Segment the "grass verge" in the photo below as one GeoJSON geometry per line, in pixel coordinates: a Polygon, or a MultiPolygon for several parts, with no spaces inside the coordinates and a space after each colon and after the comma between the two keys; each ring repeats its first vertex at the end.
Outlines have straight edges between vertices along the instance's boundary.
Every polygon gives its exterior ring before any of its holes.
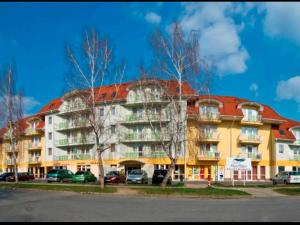
{"type": "Polygon", "coordinates": [[[300,195],[300,188],[277,188],[275,189],[272,190],[281,194],[290,195],[300,195]]]}
{"type": "Polygon", "coordinates": [[[8,189],[15,188],[36,189],[42,190],[61,191],[67,191],[85,193],[113,193],[117,191],[117,188],[113,187],[106,187],[102,189],[98,186],[86,186],[66,185],[56,185],[50,184],[52,185],[46,184],[39,184],[15,183],[2,183],[1,185],[0,183],[0,188],[4,188],[8,189]]]}
{"type": "Polygon", "coordinates": [[[150,195],[154,194],[163,195],[185,195],[206,196],[234,196],[239,195],[237,196],[251,195],[248,193],[243,191],[232,189],[221,189],[209,187],[207,188],[198,189],[190,188],[185,188],[167,187],[165,188],[135,188],[135,190],[137,190],[142,194],[150,195]]]}
{"type": "Polygon", "coordinates": [[[272,184],[246,184],[245,186],[242,184],[236,184],[233,186],[230,184],[214,183],[213,185],[217,187],[235,188],[267,188],[274,187],[274,185],[272,184]]]}

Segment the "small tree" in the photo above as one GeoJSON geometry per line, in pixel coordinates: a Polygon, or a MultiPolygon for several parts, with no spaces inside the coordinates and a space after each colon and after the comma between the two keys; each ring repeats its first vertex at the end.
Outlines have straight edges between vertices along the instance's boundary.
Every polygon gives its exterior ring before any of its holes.
{"type": "Polygon", "coordinates": [[[178,159],[185,147],[186,137],[186,103],[190,98],[194,97],[200,93],[209,89],[210,83],[210,77],[208,71],[208,67],[204,60],[199,56],[199,45],[196,33],[185,35],[182,31],[180,25],[176,21],[169,35],[165,35],[159,30],[153,33],[150,40],[154,55],[154,64],[148,73],[142,66],[140,72],[142,80],[140,84],[142,90],[146,90],[143,86],[143,79],[147,78],[156,79],[159,77],[169,80],[175,80],[176,85],[171,82],[156,82],[162,91],[162,98],[170,104],[164,112],[170,121],[167,127],[162,116],[160,119],[159,123],[151,121],[151,110],[148,110],[152,107],[146,97],[144,106],[145,112],[148,116],[150,125],[153,131],[160,141],[159,142],[171,163],[167,175],[160,186],[166,186],[168,179],[173,173],[178,159]],[[155,132],[162,129],[166,130],[169,141],[166,141],[163,136],[155,132]],[[188,89],[188,84],[191,84],[195,91],[190,90],[183,90],[183,85],[188,89]],[[157,125],[159,129],[155,128],[157,125]]]}
{"type": "Polygon", "coordinates": [[[13,161],[15,177],[15,182],[18,182],[17,169],[17,164],[16,149],[19,142],[21,138],[23,125],[22,121],[23,117],[23,95],[21,91],[17,91],[16,86],[16,82],[14,69],[13,69],[12,65],[8,65],[4,70],[1,79],[0,89],[1,117],[1,123],[5,125],[7,131],[6,136],[9,141],[9,147],[13,155],[13,161]]]}
{"type": "MultiPolygon", "coordinates": [[[[66,77],[66,82],[69,89],[68,91],[73,91],[73,94],[80,99],[86,108],[87,112],[87,120],[92,129],[96,144],[97,158],[99,173],[99,179],[101,188],[104,188],[104,169],[102,155],[104,151],[111,149],[110,140],[111,136],[110,135],[111,124],[110,122],[111,106],[117,99],[119,95],[119,88],[123,78],[125,69],[125,64],[116,65],[113,61],[113,51],[109,40],[106,36],[101,36],[93,29],[84,32],[84,36],[82,42],[82,51],[78,58],[70,46],[66,48],[71,65],[71,72],[66,77]],[[112,92],[109,96],[103,87],[109,83],[113,83],[114,84],[110,87],[112,92]],[[107,109],[102,115],[100,115],[99,108],[100,104],[107,109]]],[[[81,117],[81,113],[77,115],[81,117]]]]}

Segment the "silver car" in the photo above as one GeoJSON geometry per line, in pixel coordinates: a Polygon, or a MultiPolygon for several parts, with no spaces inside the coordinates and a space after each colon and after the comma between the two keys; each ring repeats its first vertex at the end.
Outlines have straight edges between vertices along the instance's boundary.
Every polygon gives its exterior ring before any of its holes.
{"type": "Polygon", "coordinates": [[[276,184],[280,184],[280,183],[284,184],[299,183],[300,183],[300,172],[296,172],[284,171],[279,173],[272,178],[272,181],[274,185],[276,184]]]}
{"type": "Polygon", "coordinates": [[[129,183],[133,183],[148,184],[148,177],[146,171],[139,169],[134,169],[136,170],[131,170],[128,175],[126,181],[129,185],[129,183]]]}

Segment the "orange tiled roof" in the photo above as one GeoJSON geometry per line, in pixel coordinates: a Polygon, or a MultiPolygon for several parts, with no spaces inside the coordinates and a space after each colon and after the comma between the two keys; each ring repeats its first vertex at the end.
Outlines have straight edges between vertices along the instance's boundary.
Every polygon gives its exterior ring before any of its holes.
{"type": "MultiPolygon", "coordinates": [[[[121,83],[123,84],[115,85],[115,84],[107,86],[103,86],[99,88],[95,88],[96,98],[96,102],[108,102],[114,100],[118,101],[119,100],[125,100],[127,96],[128,92],[128,87],[136,82],[137,81],[132,81],[134,82],[121,83]],[[112,95],[115,91],[116,96],[112,95]]],[[[56,98],[58,99],[55,99],[50,102],[39,111],[38,114],[43,114],[51,111],[56,110],[60,107],[62,103],[62,99],[60,98],[56,98]]],[[[177,90],[178,84],[178,82],[174,80],[159,80],[159,81],[164,83],[166,86],[169,92],[169,94],[174,94],[174,95],[178,94],[177,90]]],[[[187,82],[183,82],[182,85],[182,89],[183,95],[197,95],[197,92],[194,90],[192,88],[187,82]]]]}
{"type": "MultiPolygon", "coordinates": [[[[243,115],[241,108],[237,108],[239,104],[249,102],[254,102],[249,100],[235,97],[227,96],[207,95],[202,95],[198,97],[199,100],[208,99],[216,100],[222,103],[223,107],[219,108],[220,114],[220,115],[227,116],[238,116],[242,117],[243,115]]],[[[282,120],[282,117],[271,108],[265,104],[257,103],[263,106],[263,111],[259,113],[261,114],[263,118],[265,118],[277,120],[282,120]]],[[[191,115],[196,114],[198,114],[198,108],[194,105],[189,105],[188,107],[188,111],[187,113],[191,115]]]]}
{"type": "Polygon", "coordinates": [[[278,128],[271,129],[273,130],[274,137],[277,139],[281,139],[290,140],[292,141],[297,140],[296,139],[292,132],[289,130],[290,128],[300,126],[300,122],[299,122],[285,118],[283,118],[287,121],[284,123],[280,124],[278,128]]]}

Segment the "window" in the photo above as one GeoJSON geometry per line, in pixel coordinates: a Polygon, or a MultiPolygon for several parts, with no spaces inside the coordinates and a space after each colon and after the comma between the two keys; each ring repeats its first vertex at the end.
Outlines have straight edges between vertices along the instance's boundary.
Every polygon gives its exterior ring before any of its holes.
{"type": "Polygon", "coordinates": [[[48,135],[48,139],[51,140],[52,140],[52,132],[49,132],[48,135]]]}
{"type": "Polygon", "coordinates": [[[279,172],[284,172],[285,171],[285,167],[283,166],[278,166],[278,172],[281,173],[279,172]]]}
{"type": "Polygon", "coordinates": [[[112,97],[115,97],[116,96],[116,92],[113,92],[112,95],[112,97]]]}
{"type": "Polygon", "coordinates": [[[52,116],[48,117],[48,123],[49,125],[52,124],[52,117],[50,117],[52,116]]]}
{"type": "Polygon", "coordinates": [[[138,148],[138,152],[139,156],[143,156],[143,146],[139,146],[138,148]]]}
{"type": "Polygon", "coordinates": [[[115,134],[116,130],[115,132],[116,128],[116,125],[112,125],[111,128],[111,134],[115,134]]]}
{"type": "Polygon", "coordinates": [[[202,115],[209,116],[213,116],[217,114],[218,112],[218,108],[214,106],[211,106],[203,105],[201,106],[200,107],[200,114],[202,115]]]}
{"type": "Polygon", "coordinates": [[[249,121],[257,121],[258,117],[258,113],[257,110],[246,108],[242,109],[242,110],[246,120],[249,121]]]}
{"type": "Polygon", "coordinates": [[[111,144],[111,152],[115,152],[115,144],[111,144]]]}
{"type": "Polygon", "coordinates": [[[279,153],[284,153],[284,145],[283,144],[279,144],[279,153]]]}
{"type": "Polygon", "coordinates": [[[52,148],[48,148],[48,155],[51,156],[52,154],[52,148]]]}
{"type": "Polygon", "coordinates": [[[115,115],[116,114],[115,109],[115,107],[112,107],[111,110],[111,115],[115,115]]]}
{"type": "Polygon", "coordinates": [[[104,116],[104,108],[100,108],[99,110],[100,114],[100,116],[104,116]]]}

